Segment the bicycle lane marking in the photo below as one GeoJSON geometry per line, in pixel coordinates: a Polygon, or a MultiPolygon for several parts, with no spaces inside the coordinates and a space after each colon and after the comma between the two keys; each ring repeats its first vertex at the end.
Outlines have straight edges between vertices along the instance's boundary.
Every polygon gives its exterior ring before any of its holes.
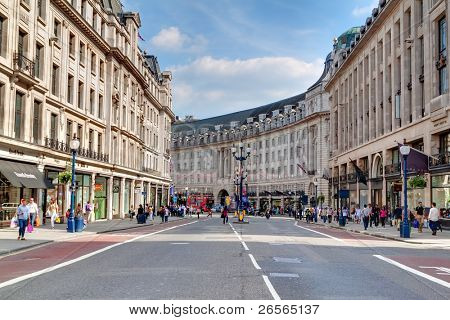
{"type": "Polygon", "coordinates": [[[4,282],[0,283],[0,289],[23,281],[29,279],[36,277],[43,274],[48,273],[75,263],[84,260],[101,253],[112,249],[121,245],[129,243],[157,234],[177,228],[199,222],[197,221],[187,223],[174,226],[168,228],[145,234],[140,235],[136,237],[120,242],[113,244],[73,259],[45,268],[44,269],[20,276],[16,278],[11,279],[4,282]]]}

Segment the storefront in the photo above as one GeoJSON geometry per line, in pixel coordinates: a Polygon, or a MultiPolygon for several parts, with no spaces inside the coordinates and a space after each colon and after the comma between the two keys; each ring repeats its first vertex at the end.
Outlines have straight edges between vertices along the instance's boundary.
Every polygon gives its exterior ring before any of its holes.
{"type": "Polygon", "coordinates": [[[386,188],[387,192],[386,194],[387,200],[386,198],[386,203],[392,213],[397,206],[401,206],[402,192],[403,185],[401,180],[393,180],[391,181],[387,181],[386,184],[386,188]]]}
{"type": "Polygon", "coordinates": [[[35,200],[43,213],[44,203],[43,190],[44,190],[53,186],[49,183],[41,172],[37,169],[36,165],[9,161],[4,160],[0,160],[0,227],[9,227],[11,218],[15,215],[16,210],[22,198],[28,201],[32,196],[35,200]]]}
{"type": "Polygon", "coordinates": [[[98,176],[95,180],[94,189],[94,205],[95,219],[98,220],[106,219],[107,217],[107,178],[98,176]]]}
{"type": "Polygon", "coordinates": [[[436,203],[437,209],[438,207],[446,218],[450,218],[449,216],[450,202],[450,175],[444,174],[431,177],[432,187],[432,201],[436,203]]]}
{"type": "Polygon", "coordinates": [[[76,173],[76,181],[77,187],[75,195],[75,203],[76,205],[80,204],[84,211],[84,209],[87,202],[92,200],[91,197],[91,183],[92,179],[91,175],[87,174],[76,173]]]}

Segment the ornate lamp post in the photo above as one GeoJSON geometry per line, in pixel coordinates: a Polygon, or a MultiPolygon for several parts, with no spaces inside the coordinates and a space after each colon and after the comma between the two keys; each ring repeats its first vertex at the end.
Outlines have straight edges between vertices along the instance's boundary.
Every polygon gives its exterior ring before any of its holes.
{"type": "Polygon", "coordinates": [[[400,153],[402,154],[403,158],[403,174],[404,206],[404,215],[403,222],[400,229],[400,237],[405,238],[410,238],[410,228],[408,220],[408,216],[407,195],[407,158],[410,153],[411,148],[408,146],[404,145],[400,147],[400,153]]]}
{"type": "Polygon", "coordinates": [[[71,194],[70,213],[68,221],[67,231],[70,232],[75,232],[74,210],[75,202],[75,192],[76,184],[75,186],[76,178],[75,166],[76,158],[76,154],[79,148],[80,144],[80,142],[76,135],[74,134],[73,138],[70,143],[70,147],[72,154],[72,171],[71,173],[72,177],[71,186],[71,194]]]}
{"type": "Polygon", "coordinates": [[[244,145],[241,141],[239,144],[239,151],[238,155],[236,155],[237,151],[236,147],[232,147],[231,149],[233,156],[235,160],[239,161],[239,196],[238,213],[239,222],[243,222],[244,217],[241,213],[243,208],[243,200],[242,202],[243,194],[243,182],[246,177],[243,172],[243,162],[247,160],[250,155],[251,151],[251,149],[250,148],[246,148],[244,154],[244,145]]]}

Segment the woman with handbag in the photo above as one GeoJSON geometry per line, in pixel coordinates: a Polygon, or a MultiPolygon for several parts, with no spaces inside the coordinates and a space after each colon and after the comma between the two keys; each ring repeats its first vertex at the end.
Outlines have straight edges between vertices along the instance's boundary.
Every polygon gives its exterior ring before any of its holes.
{"type": "Polygon", "coordinates": [[[223,220],[223,224],[228,223],[228,209],[226,205],[224,208],[221,216],[223,220]]]}
{"type": "Polygon", "coordinates": [[[52,198],[48,207],[47,211],[48,211],[51,218],[51,226],[53,230],[54,228],[54,224],[58,217],[58,206],[54,198],[52,198]]]}

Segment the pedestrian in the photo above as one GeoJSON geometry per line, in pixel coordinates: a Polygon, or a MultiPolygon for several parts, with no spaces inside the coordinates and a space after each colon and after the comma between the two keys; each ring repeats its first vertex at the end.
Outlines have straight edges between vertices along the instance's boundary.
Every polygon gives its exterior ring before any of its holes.
{"type": "Polygon", "coordinates": [[[81,208],[81,203],[78,203],[76,208],[75,209],[75,217],[83,217],[82,206],[81,208]]]}
{"type": "Polygon", "coordinates": [[[432,230],[432,235],[435,236],[438,228],[439,220],[439,211],[436,207],[436,203],[434,201],[432,204],[432,208],[430,209],[429,216],[428,215],[430,229],[432,230]]]}
{"type": "Polygon", "coordinates": [[[333,212],[333,208],[331,207],[329,208],[328,209],[327,215],[328,221],[329,225],[332,221],[333,212]]]}
{"type": "Polygon", "coordinates": [[[364,205],[364,209],[362,211],[362,216],[364,228],[364,230],[367,230],[369,224],[370,214],[370,207],[369,209],[365,203],[364,205]]]}
{"type": "Polygon", "coordinates": [[[223,223],[223,224],[228,223],[228,210],[227,206],[225,206],[222,213],[223,223]]]}
{"type": "Polygon", "coordinates": [[[382,227],[385,228],[385,226],[387,215],[387,211],[385,206],[384,205],[380,211],[380,218],[382,227]]]}
{"type": "Polygon", "coordinates": [[[149,217],[150,221],[153,221],[154,217],[153,207],[151,206],[150,205],[149,212],[149,217]]]}
{"type": "Polygon", "coordinates": [[[86,219],[86,223],[87,223],[91,220],[92,210],[93,212],[93,207],[91,203],[90,204],[90,200],[88,200],[85,206],[86,219]]]}
{"type": "Polygon", "coordinates": [[[39,213],[38,205],[35,203],[33,198],[30,198],[29,201],[28,206],[30,217],[29,215],[30,223],[34,228],[35,219],[39,213]]]}
{"type": "Polygon", "coordinates": [[[212,219],[212,210],[208,209],[207,208],[208,212],[207,210],[208,214],[207,217],[211,217],[212,219]]]}
{"type": "Polygon", "coordinates": [[[417,219],[419,224],[418,227],[418,232],[421,233],[422,233],[423,229],[424,219],[424,208],[421,201],[419,201],[418,205],[416,208],[416,219],[417,219]]]}
{"type": "Polygon", "coordinates": [[[369,217],[370,227],[373,228],[373,224],[375,223],[374,212],[374,211],[371,204],[368,205],[369,213],[369,217]]]}
{"type": "Polygon", "coordinates": [[[143,207],[141,203],[138,208],[136,219],[137,218],[138,225],[140,223],[145,223],[145,212],[143,207]]]}
{"type": "Polygon", "coordinates": [[[129,210],[129,214],[130,220],[131,221],[134,219],[135,211],[133,206],[131,206],[129,210]]]}
{"type": "Polygon", "coordinates": [[[355,222],[358,224],[360,224],[361,218],[361,210],[359,206],[359,204],[356,209],[355,216],[355,222]]]}
{"type": "Polygon", "coordinates": [[[200,217],[200,208],[196,208],[196,212],[199,220],[200,217]]]}
{"type": "Polygon", "coordinates": [[[54,223],[58,216],[58,206],[54,198],[52,198],[49,205],[47,210],[48,214],[51,218],[51,228],[54,229],[54,223]]]}
{"type": "Polygon", "coordinates": [[[164,220],[167,224],[168,221],[169,215],[169,209],[166,205],[166,207],[164,207],[164,220]]]}
{"type": "Polygon", "coordinates": [[[378,227],[380,220],[380,209],[377,204],[375,204],[373,210],[373,214],[375,227],[378,227]]]}
{"type": "Polygon", "coordinates": [[[186,215],[186,213],[187,209],[185,205],[183,204],[181,208],[182,210],[182,217],[185,217],[186,215]]]}
{"type": "Polygon", "coordinates": [[[25,236],[25,231],[27,224],[27,223],[29,216],[29,208],[26,203],[26,199],[21,199],[21,203],[18,207],[16,213],[18,221],[19,227],[19,235],[17,239],[18,240],[26,240],[24,234],[25,236]]]}
{"type": "Polygon", "coordinates": [[[342,211],[343,216],[344,224],[347,223],[348,217],[348,211],[347,207],[344,207],[342,211]]]}
{"type": "Polygon", "coordinates": [[[163,223],[164,223],[164,214],[165,214],[163,206],[162,208],[161,206],[158,212],[158,215],[160,215],[162,221],[160,222],[163,223]]]}
{"type": "Polygon", "coordinates": [[[150,207],[147,203],[145,210],[146,221],[148,218],[149,220],[150,212],[150,207]]]}
{"type": "Polygon", "coordinates": [[[400,226],[402,221],[402,209],[398,206],[397,206],[394,211],[395,224],[397,228],[397,232],[398,231],[400,230],[400,226]]]}

